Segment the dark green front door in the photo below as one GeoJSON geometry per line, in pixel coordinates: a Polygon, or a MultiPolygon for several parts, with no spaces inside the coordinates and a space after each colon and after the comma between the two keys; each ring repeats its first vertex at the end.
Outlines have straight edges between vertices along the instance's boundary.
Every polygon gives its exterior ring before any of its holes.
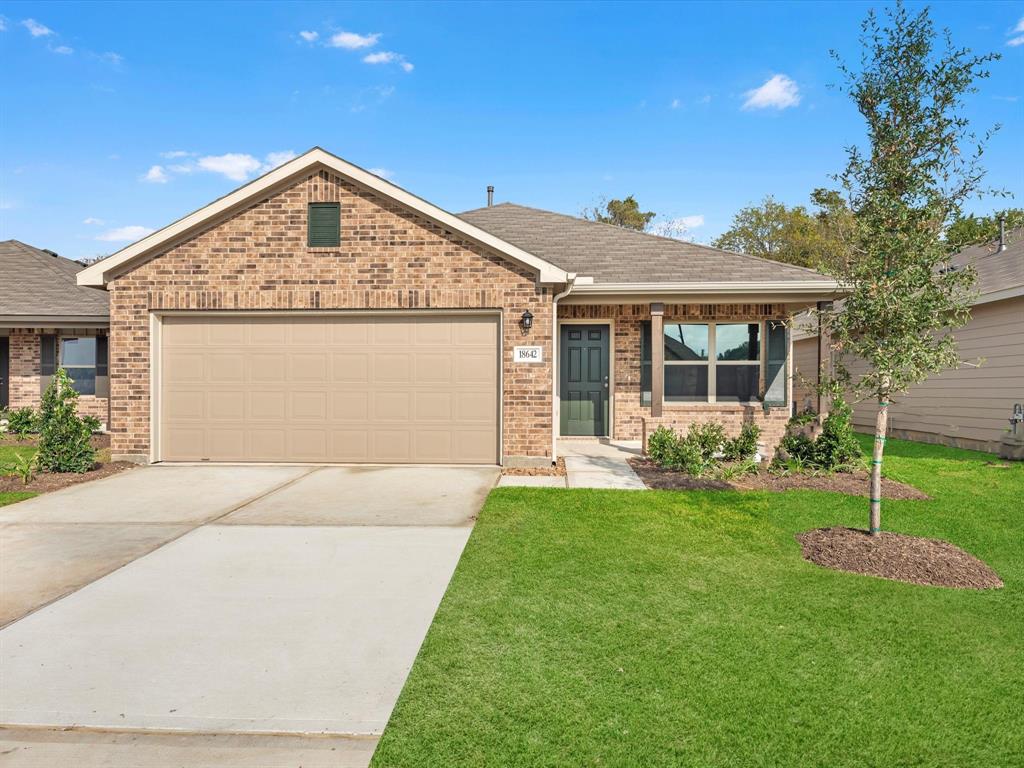
{"type": "Polygon", "coordinates": [[[561,327],[560,394],[561,436],[608,436],[609,370],[609,330],[607,325],[582,325],[568,324],[561,327]]]}

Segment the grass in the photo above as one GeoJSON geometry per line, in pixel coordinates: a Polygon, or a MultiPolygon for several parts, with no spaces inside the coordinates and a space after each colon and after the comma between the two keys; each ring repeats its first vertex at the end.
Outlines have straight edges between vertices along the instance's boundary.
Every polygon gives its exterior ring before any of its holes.
{"type": "MultiPolygon", "coordinates": [[[[35,454],[37,450],[35,446],[29,445],[0,445],[0,476],[7,474],[4,468],[13,463],[18,455],[29,457],[35,454]]],[[[0,507],[18,502],[36,496],[36,492],[0,492],[0,507]]]]}
{"type": "Polygon", "coordinates": [[[37,494],[33,492],[0,492],[0,507],[15,503],[36,496],[37,494]]]}
{"type": "Polygon", "coordinates": [[[571,491],[506,488],[491,493],[374,757],[373,766],[1002,766],[1024,764],[1024,503],[1024,465],[998,469],[985,454],[891,440],[887,447],[887,475],[922,488],[933,500],[884,503],[884,529],[951,540],[990,563],[1006,583],[1002,590],[975,592],[916,586],[822,569],[803,560],[794,533],[836,524],[866,526],[867,500],[816,491],[767,492],[571,491]]]}

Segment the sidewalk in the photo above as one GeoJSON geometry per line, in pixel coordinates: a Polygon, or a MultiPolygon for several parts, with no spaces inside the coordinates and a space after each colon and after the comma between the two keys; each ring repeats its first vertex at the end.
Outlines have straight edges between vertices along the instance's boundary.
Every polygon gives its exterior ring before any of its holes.
{"type": "Polygon", "coordinates": [[[565,459],[567,477],[547,476],[502,476],[498,486],[620,489],[631,490],[644,490],[645,486],[626,461],[629,457],[641,455],[640,441],[627,441],[564,439],[558,443],[559,455],[565,459]]]}

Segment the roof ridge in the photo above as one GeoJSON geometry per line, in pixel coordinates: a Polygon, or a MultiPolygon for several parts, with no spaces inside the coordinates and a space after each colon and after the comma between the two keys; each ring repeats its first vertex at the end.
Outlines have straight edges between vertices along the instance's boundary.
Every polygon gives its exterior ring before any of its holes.
{"type": "Polygon", "coordinates": [[[502,206],[508,206],[569,219],[577,222],[594,225],[599,225],[612,228],[618,234],[635,235],[676,244],[680,243],[714,252],[736,256],[775,267],[781,267],[807,273],[820,277],[829,277],[824,273],[811,268],[764,258],[750,254],[728,250],[700,243],[692,242],[641,231],[558,212],[510,202],[504,202],[494,205],[468,210],[456,215],[460,216],[487,210],[502,206]]]}
{"type": "Polygon", "coordinates": [[[48,271],[52,272],[63,279],[67,279],[69,276],[61,271],[56,265],[55,259],[63,259],[69,262],[76,263],[57,254],[51,255],[42,250],[29,245],[20,241],[12,240],[13,243],[22,250],[44,265],[48,271]]]}

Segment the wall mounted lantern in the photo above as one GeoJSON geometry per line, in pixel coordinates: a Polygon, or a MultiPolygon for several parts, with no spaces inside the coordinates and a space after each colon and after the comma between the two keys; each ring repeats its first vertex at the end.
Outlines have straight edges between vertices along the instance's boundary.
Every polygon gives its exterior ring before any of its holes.
{"type": "Polygon", "coordinates": [[[533,320],[533,316],[528,309],[522,313],[520,321],[520,325],[524,332],[528,332],[532,328],[533,320]]]}

